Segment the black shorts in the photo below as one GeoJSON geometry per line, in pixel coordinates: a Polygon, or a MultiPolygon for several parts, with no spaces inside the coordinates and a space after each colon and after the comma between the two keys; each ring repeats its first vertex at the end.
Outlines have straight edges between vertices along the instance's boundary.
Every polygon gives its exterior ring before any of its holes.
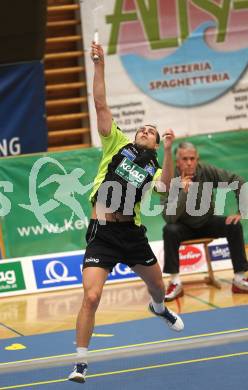
{"type": "Polygon", "coordinates": [[[123,263],[127,265],[131,268],[138,264],[149,266],[156,264],[157,260],[148,242],[146,235],[146,229],[143,225],[139,226],[135,225],[134,222],[108,222],[104,225],[97,220],[91,220],[86,235],[87,246],[84,258],[84,263],[83,268],[90,267],[96,267],[107,268],[111,271],[117,263],[123,263]]]}

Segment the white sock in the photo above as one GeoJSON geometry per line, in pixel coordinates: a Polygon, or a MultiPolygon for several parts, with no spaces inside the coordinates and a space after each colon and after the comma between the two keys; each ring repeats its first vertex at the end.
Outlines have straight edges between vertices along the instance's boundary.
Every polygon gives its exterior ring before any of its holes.
{"type": "Polygon", "coordinates": [[[77,351],[76,354],[76,363],[87,363],[87,358],[88,348],[82,347],[77,347],[76,350],[77,351]]]}
{"type": "Polygon", "coordinates": [[[174,284],[181,285],[182,283],[180,278],[179,273],[175,273],[177,274],[171,274],[171,282],[174,284]]]}
{"type": "Polygon", "coordinates": [[[244,279],[245,279],[245,272],[237,272],[239,273],[235,273],[234,276],[235,281],[239,282],[244,279]]]}
{"type": "Polygon", "coordinates": [[[156,313],[160,313],[164,312],[165,308],[164,304],[163,302],[159,303],[155,302],[152,297],[152,304],[154,309],[156,313]]]}

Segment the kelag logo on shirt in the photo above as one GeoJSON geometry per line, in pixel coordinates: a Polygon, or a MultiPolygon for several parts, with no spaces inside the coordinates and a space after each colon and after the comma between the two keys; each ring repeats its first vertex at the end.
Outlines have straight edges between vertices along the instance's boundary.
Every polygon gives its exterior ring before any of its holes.
{"type": "Polygon", "coordinates": [[[134,163],[127,158],[124,158],[117,168],[116,167],[115,173],[122,177],[125,180],[133,185],[137,188],[139,188],[143,183],[148,175],[148,174],[145,170],[134,163]]]}

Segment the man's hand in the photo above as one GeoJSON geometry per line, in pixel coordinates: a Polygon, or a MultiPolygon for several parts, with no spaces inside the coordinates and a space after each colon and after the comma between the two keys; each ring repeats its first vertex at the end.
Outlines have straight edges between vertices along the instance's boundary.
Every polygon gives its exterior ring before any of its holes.
{"type": "Polygon", "coordinates": [[[185,175],[184,171],[183,173],[182,171],[181,180],[181,185],[182,183],[183,191],[186,193],[188,193],[190,185],[191,185],[193,177],[188,175],[185,175]]]}
{"type": "Polygon", "coordinates": [[[96,63],[100,63],[104,64],[104,53],[102,48],[101,45],[97,44],[94,42],[92,42],[91,49],[91,57],[92,61],[96,64],[96,63]],[[98,58],[96,61],[96,57],[98,58]]]}
{"type": "Polygon", "coordinates": [[[225,223],[227,225],[233,224],[237,224],[241,219],[241,215],[239,214],[234,214],[236,215],[231,215],[226,218],[225,223]]]}
{"type": "Polygon", "coordinates": [[[175,135],[172,129],[167,129],[162,135],[163,140],[164,144],[164,150],[168,150],[171,149],[173,142],[175,138],[175,135]]]}

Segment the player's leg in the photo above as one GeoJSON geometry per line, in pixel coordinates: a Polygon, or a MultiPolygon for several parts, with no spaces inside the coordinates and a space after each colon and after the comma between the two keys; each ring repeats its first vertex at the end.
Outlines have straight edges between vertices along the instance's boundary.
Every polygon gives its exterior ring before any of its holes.
{"type": "Polygon", "coordinates": [[[164,306],[164,300],[165,288],[160,267],[157,262],[152,265],[144,265],[138,264],[132,267],[133,271],[137,273],[143,280],[146,284],[152,299],[152,301],[149,305],[149,310],[154,314],[160,317],[165,320],[167,324],[172,330],[179,331],[183,330],[184,326],[183,322],[179,316],[164,306]]]}

